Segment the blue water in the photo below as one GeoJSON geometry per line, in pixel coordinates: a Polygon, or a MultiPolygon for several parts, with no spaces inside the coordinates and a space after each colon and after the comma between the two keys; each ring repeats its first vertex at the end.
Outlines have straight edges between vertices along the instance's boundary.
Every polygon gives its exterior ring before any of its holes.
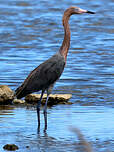
{"type": "MultiPolygon", "coordinates": [[[[73,105],[61,105],[55,106],[50,109],[48,107],[48,138],[43,133],[43,114],[42,117],[42,122],[40,138],[37,137],[36,112],[36,108],[16,107],[10,107],[12,110],[1,108],[0,117],[0,151],[2,151],[3,145],[11,141],[18,144],[21,150],[25,148],[32,141],[35,147],[34,151],[42,150],[46,149],[44,142],[46,139],[51,142],[52,145],[60,145],[55,147],[55,151],[61,151],[61,147],[65,147],[63,143],[71,143],[71,147],[67,146],[65,151],[74,151],[72,143],[68,141],[75,141],[75,135],[70,131],[69,126],[78,127],[87,138],[91,142],[98,140],[94,146],[97,151],[107,151],[107,149],[114,151],[112,144],[114,137],[113,121],[114,115],[113,105],[114,97],[113,93],[114,91],[114,71],[113,64],[114,66],[113,46],[114,22],[113,18],[114,14],[113,8],[114,4],[112,0],[106,1],[92,1],[86,0],[84,1],[80,0],[76,2],[72,0],[70,1],[51,1],[41,0],[37,1],[29,0],[24,1],[20,0],[9,0],[0,2],[0,85],[7,85],[14,90],[20,85],[30,72],[32,70],[59,50],[64,36],[64,31],[62,25],[62,17],[64,10],[70,6],[76,6],[96,12],[94,15],[87,14],[83,15],[75,15],[70,18],[71,36],[71,44],[67,60],[67,64],[63,74],[54,87],[53,93],[69,93],[73,95],[70,101],[74,103],[73,105]],[[110,143],[100,149],[98,143],[104,144],[105,141],[110,141],[110,143]],[[39,147],[37,144],[37,140],[42,143],[39,147]],[[23,147],[21,141],[23,141],[23,147]],[[50,141],[50,139],[55,138],[50,141]]],[[[53,151],[49,145],[48,151],[53,151]]]]}

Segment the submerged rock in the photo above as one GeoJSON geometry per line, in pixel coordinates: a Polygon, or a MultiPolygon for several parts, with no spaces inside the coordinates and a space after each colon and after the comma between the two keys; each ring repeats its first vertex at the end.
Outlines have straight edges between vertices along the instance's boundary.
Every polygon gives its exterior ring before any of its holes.
{"type": "Polygon", "coordinates": [[[17,145],[13,144],[6,144],[6,146],[5,144],[3,148],[6,150],[13,151],[14,151],[18,149],[19,149],[17,145]]]}
{"type": "Polygon", "coordinates": [[[6,85],[0,85],[0,104],[7,104],[11,102],[13,100],[14,96],[14,92],[6,85]]]}
{"type": "MultiPolygon", "coordinates": [[[[61,104],[71,104],[73,103],[67,101],[73,96],[70,94],[52,94],[49,96],[48,105],[61,104]]],[[[25,97],[26,102],[31,103],[37,102],[35,103],[37,103],[39,99],[40,101],[40,94],[30,94],[25,97]]],[[[42,104],[45,104],[45,102],[47,95],[45,94],[43,95],[42,104]]]]}

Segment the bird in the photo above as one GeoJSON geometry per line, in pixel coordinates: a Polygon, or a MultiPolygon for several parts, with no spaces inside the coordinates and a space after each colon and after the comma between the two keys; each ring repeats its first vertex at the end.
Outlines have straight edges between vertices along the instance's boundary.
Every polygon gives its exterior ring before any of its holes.
{"type": "Polygon", "coordinates": [[[15,95],[17,98],[18,99],[22,98],[31,93],[37,92],[41,90],[41,94],[40,99],[37,103],[37,112],[38,128],[40,128],[40,109],[42,98],[44,94],[45,90],[47,94],[47,96],[43,111],[44,116],[45,128],[44,130],[46,131],[47,129],[47,105],[49,97],[50,93],[51,94],[53,87],[55,83],[60,77],[63,72],[64,68],[66,64],[67,56],[70,45],[70,36],[71,38],[70,31],[69,20],[71,15],[78,14],[88,13],[91,14],[95,14],[94,12],[79,8],[80,7],[75,6],[71,6],[65,10],[63,16],[62,21],[64,29],[64,38],[62,42],[62,44],[60,48],[53,56],[42,63],[33,70],[24,81],[21,86],[18,87],[15,91],[15,95]]]}

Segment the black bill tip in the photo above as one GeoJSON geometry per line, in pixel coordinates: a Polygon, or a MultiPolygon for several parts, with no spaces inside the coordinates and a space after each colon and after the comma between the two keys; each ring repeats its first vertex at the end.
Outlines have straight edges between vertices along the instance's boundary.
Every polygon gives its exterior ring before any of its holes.
{"type": "Polygon", "coordinates": [[[89,11],[86,12],[90,14],[95,14],[95,12],[89,11]]]}

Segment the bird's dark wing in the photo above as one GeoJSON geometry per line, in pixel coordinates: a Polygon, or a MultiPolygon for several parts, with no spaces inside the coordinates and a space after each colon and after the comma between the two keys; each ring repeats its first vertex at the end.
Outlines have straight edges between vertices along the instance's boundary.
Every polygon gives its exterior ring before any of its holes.
{"type": "Polygon", "coordinates": [[[21,98],[25,96],[30,93],[31,93],[48,88],[51,85],[60,77],[63,71],[65,64],[64,58],[59,54],[56,54],[53,56],[48,60],[41,64],[35,69],[30,73],[23,83],[18,89],[17,87],[16,94],[17,98],[21,98]]]}

